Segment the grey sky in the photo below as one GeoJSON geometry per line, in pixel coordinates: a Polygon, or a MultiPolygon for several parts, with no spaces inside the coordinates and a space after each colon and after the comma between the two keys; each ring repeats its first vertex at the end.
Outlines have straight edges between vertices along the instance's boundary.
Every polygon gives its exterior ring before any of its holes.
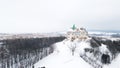
{"type": "Polygon", "coordinates": [[[48,32],[63,31],[68,29],[74,24],[75,24],[79,27],[84,27],[88,29],[88,30],[93,29],[98,30],[96,29],[103,30],[120,30],[120,0],[0,0],[0,34],[1,32],[6,33],[21,33],[40,32],[48,32]]]}

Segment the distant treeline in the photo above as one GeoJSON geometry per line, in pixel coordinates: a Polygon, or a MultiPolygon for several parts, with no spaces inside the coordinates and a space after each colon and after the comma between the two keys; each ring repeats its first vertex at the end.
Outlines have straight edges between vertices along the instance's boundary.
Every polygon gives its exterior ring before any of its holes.
{"type": "Polygon", "coordinates": [[[29,51],[36,50],[42,48],[48,47],[52,45],[54,43],[60,41],[61,41],[66,37],[48,37],[44,38],[34,38],[26,39],[28,38],[24,39],[15,39],[3,40],[3,45],[5,45],[10,52],[10,54],[14,54],[15,53],[19,54],[19,51],[22,51],[20,50],[25,51],[23,50],[29,51]]]}
{"type": "Polygon", "coordinates": [[[31,38],[19,39],[15,39],[1,40],[2,43],[0,49],[0,68],[2,67],[3,68],[17,68],[21,67],[22,68],[22,67],[25,68],[30,68],[32,64],[33,66],[33,64],[38,61],[49,54],[54,50],[50,48],[51,45],[57,42],[61,41],[65,39],[65,37],[46,37],[44,38],[31,38]]]}

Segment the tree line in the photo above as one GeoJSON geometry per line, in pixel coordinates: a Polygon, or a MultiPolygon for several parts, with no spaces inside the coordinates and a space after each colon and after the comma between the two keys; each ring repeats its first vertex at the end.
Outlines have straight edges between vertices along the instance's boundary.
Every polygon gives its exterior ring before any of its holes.
{"type": "Polygon", "coordinates": [[[66,38],[64,37],[45,37],[43,38],[31,38],[17,39],[13,39],[1,40],[0,42],[2,42],[0,49],[0,66],[1,66],[0,68],[21,68],[19,67],[24,68],[29,68],[35,63],[52,52],[54,50],[50,48],[52,44],[56,43],[57,42],[62,41],[62,40],[66,38]]]}

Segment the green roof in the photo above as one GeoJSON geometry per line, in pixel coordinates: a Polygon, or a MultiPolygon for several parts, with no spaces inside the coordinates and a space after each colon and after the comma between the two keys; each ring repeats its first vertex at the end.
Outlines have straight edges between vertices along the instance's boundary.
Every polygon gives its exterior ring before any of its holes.
{"type": "Polygon", "coordinates": [[[72,27],[73,30],[77,29],[76,28],[75,23],[72,27]]]}

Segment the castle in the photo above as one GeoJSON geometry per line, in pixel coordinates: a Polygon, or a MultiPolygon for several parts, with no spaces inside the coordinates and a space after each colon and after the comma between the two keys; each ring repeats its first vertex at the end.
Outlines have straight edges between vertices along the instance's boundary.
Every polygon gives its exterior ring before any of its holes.
{"type": "Polygon", "coordinates": [[[67,33],[67,39],[73,41],[76,39],[80,40],[84,40],[88,38],[89,38],[88,33],[85,28],[76,28],[74,24],[73,26],[67,33]]]}

